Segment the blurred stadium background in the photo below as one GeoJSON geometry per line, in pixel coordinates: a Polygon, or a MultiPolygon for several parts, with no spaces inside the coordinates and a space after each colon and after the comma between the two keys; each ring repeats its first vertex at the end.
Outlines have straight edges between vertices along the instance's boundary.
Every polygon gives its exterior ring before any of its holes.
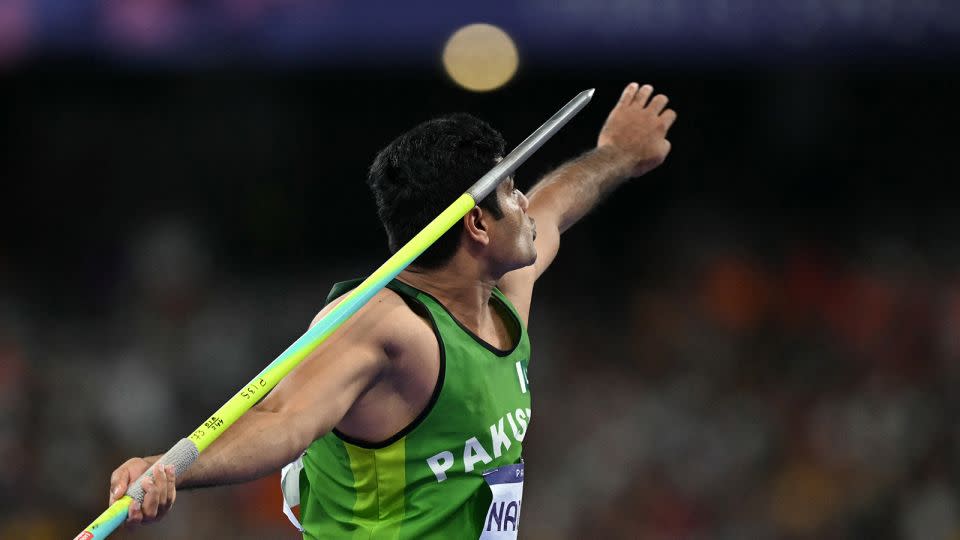
{"type": "MultiPolygon", "coordinates": [[[[0,538],[70,538],[105,507],[109,472],[126,457],[162,451],[196,425],[305,329],[333,281],[366,274],[388,255],[363,179],[374,153],[402,131],[433,115],[464,110],[488,120],[514,145],[580,89],[598,88],[592,105],[519,171],[521,187],[592,144],[608,109],[628,81],[652,82],[680,113],[666,166],[624,188],[566,236],[557,264],[539,285],[531,323],[536,420],[527,440],[528,481],[521,538],[780,539],[960,539],[960,222],[955,161],[960,81],[960,5],[951,0],[489,0],[483,3],[272,0],[0,0],[0,446],[0,538]],[[444,42],[459,28],[474,21],[498,25],[516,42],[520,67],[505,87],[481,94],[460,89],[443,71],[444,42]]],[[[166,522],[118,538],[296,538],[281,514],[276,477],[245,486],[182,493],[166,522]]]]}

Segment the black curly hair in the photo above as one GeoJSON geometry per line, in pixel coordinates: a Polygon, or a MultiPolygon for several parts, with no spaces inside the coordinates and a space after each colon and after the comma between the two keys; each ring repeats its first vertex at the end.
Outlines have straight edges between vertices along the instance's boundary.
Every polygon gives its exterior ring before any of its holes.
{"type": "MultiPolygon", "coordinates": [[[[445,209],[493,166],[504,153],[505,141],[500,133],[483,121],[465,113],[458,113],[427,121],[404,133],[379,152],[369,170],[367,182],[374,195],[380,219],[386,231],[391,252],[395,252],[445,209]]],[[[439,268],[448,262],[458,248],[462,224],[453,227],[415,260],[416,266],[427,269],[439,268]]],[[[503,217],[495,191],[478,203],[480,207],[490,212],[496,220],[503,217]]]]}

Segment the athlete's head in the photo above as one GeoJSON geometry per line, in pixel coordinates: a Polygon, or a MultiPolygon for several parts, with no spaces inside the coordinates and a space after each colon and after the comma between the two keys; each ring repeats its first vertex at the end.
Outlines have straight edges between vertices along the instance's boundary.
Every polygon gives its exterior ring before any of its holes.
{"type": "MultiPolygon", "coordinates": [[[[377,155],[369,171],[368,182],[374,194],[379,216],[387,233],[390,250],[394,253],[445,209],[496,163],[504,154],[505,142],[501,134],[486,123],[467,114],[454,114],[425,122],[398,137],[377,155]]],[[[415,264],[421,268],[430,269],[442,266],[453,256],[459,246],[463,224],[453,227],[417,259],[415,264]]],[[[480,207],[497,221],[503,217],[500,205],[501,190],[499,189],[478,203],[480,207]]]]}

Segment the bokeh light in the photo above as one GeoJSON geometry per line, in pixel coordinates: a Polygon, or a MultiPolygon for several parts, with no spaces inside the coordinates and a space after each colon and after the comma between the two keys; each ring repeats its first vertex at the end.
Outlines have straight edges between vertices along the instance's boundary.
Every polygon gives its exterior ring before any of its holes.
{"type": "Polygon", "coordinates": [[[505,31],[493,25],[479,23],[466,26],[456,31],[446,43],[443,54],[443,63],[447,73],[457,84],[468,90],[480,92],[494,90],[509,82],[516,72],[518,65],[518,52],[513,40],[505,31]]]}

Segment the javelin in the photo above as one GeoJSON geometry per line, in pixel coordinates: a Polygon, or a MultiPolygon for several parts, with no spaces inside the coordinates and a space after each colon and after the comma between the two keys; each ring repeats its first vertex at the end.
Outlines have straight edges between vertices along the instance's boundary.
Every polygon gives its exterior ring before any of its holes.
{"type": "MultiPolygon", "coordinates": [[[[174,465],[177,477],[185,472],[205,449],[274,387],[309,354],[457,222],[489,194],[558,131],[592,99],[594,88],[580,93],[563,107],[535,131],[359,285],[342,301],[310,328],[190,435],[178,442],[157,461],[163,465],[174,465]]],[[[130,504],[135,500],[142,502],[145,494],[140,482],[146,477],[152,475],[152,467],[130,486],[125,495],[116,501],[73,540],[99,540],[105,538],[125,521],[130,504]]]]}

